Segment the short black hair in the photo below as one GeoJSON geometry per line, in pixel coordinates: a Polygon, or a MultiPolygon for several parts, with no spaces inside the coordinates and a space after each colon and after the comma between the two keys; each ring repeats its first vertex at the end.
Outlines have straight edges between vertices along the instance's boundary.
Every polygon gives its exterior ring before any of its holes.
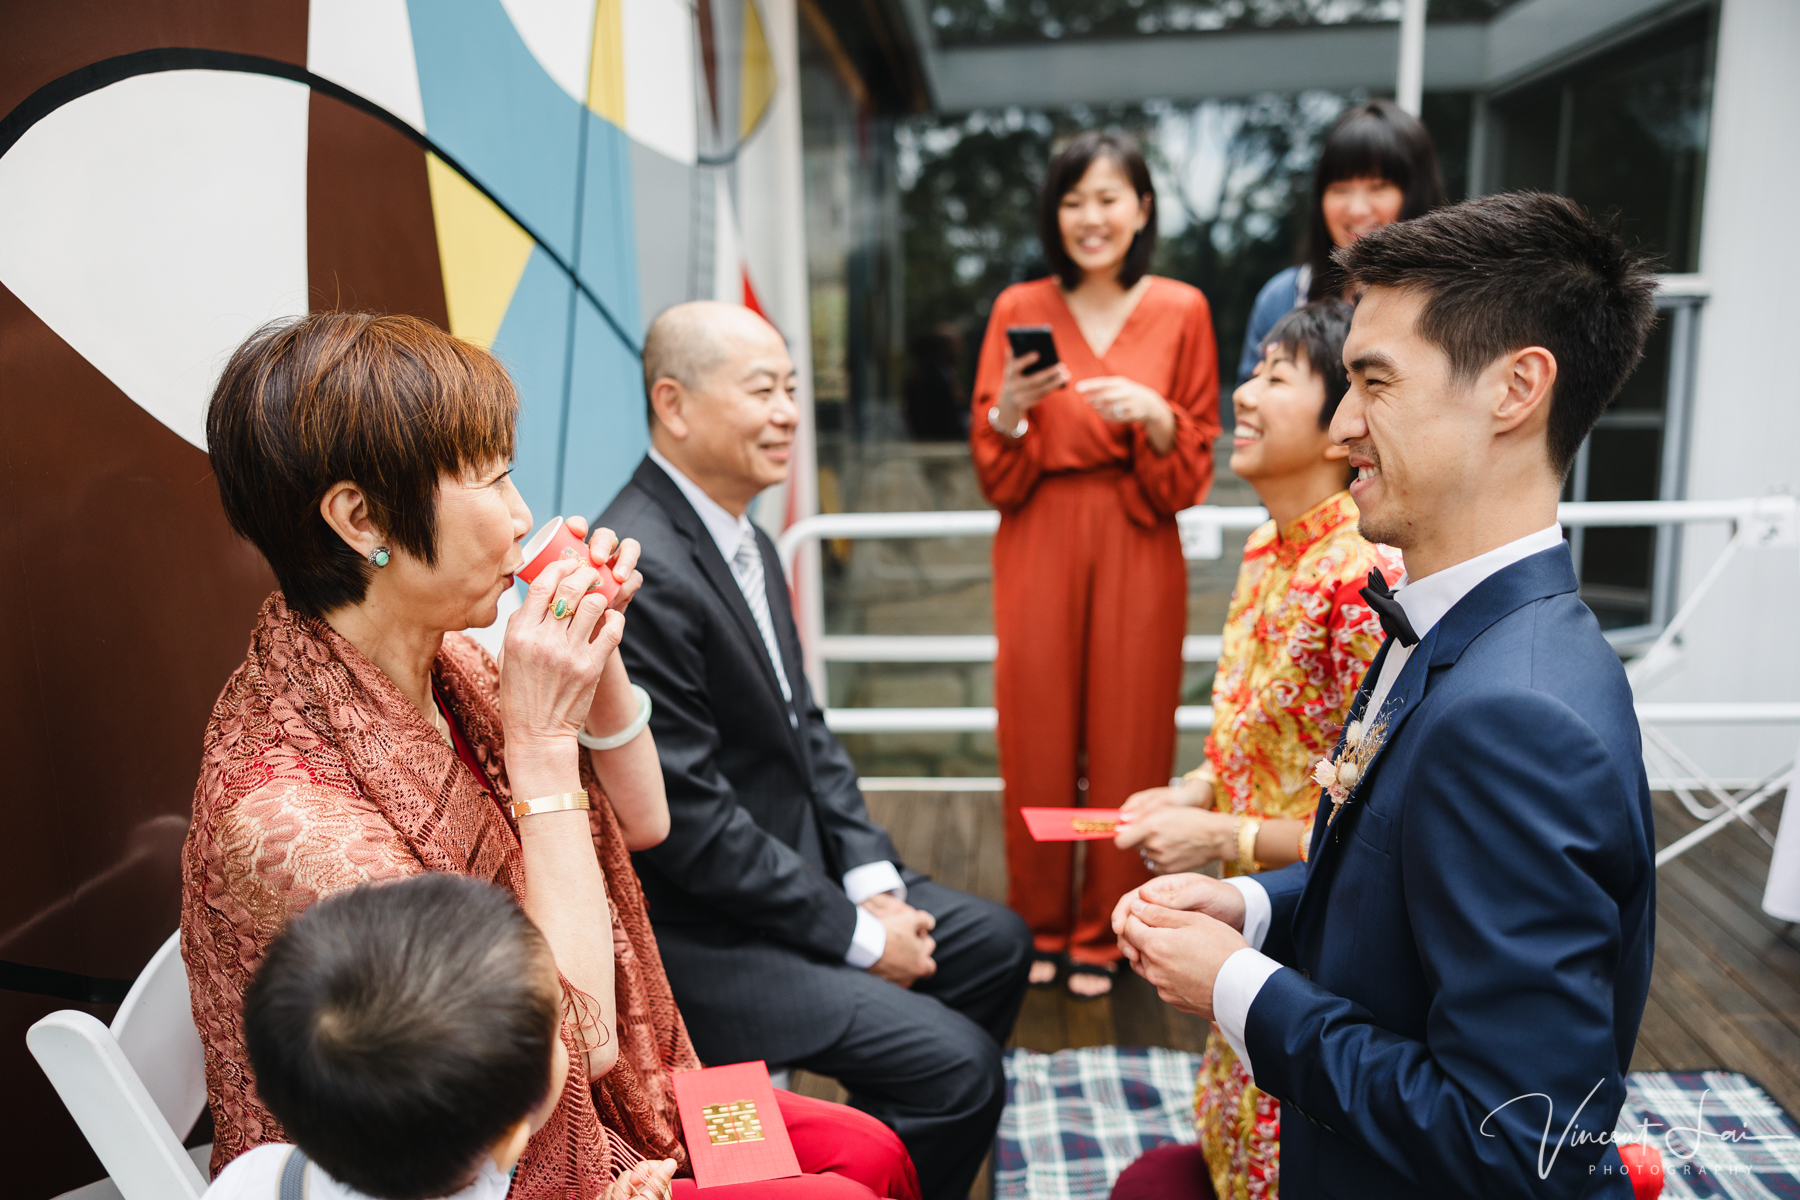
{"type": "Polygon", "coordinates": [[[1471,380],[1500,356],[1532,345],[1548,349],[1558,363],[1546,433],[1551,466],[1566,478],[1580,445],[1638,363],[1655,316],[1655,283],[1651,262],[1629,249],[1613,228],[1593,219],[1573,200],[1545,193],[1515,192],[1486,196],[1374,231],[1338,252],[1337,260],[1357,288],[1382,287],[1415,291],[1425,296],[1417,331],[1446,354],[1458,379],[1471,380]]]}
{"type": "Polygon", "coordinates": [[[1335,247],[1323,215],[1323,199],[1330,184],[1354,178],[1379,178],[1393,183],[1405,194],[1399,218],[1408,221],[1448,202],[1433,141],[1422,122],[1389,99],[1378,98],[1354,106],[1342,113],[1325,137],[1315,169],[1305,260],[1312,269],[1307,300],[1342,296],[1346,280],[1332,257],[1335,247]]]}
{"type": "Polygon", "coordinates": [[[1304,352],[1309,369],[1322,377],[1325,385],[1325,397],[1318,420],[1320,429],[1328,429],[1337,409],[1349,386],[1348,373],[1343,360],[1343,350],[1355,308],[1342,299],[1328,299],[1311,303],[1291,311],[1279,320],[1261,344],[1265,348],[1275,346],[1289,353],[1304,352]]]}
{"type": "Polygon", "coordinates": [[[494,1143],[541,1103],[548,1092],[554,1041],[559,1035],[560,996],[553,958],[540,932],[506,891],[472,878],[435,873],[393,883],[364,885],[318,902],[273,939],[244,1000],[245,1036],[257,1094],[295,1143],[337,1181],[380,1200],[410,1200],[447,1195],[466,1185],[494,1143]]]}
{"type": "Polygon", "coordinates": [[[1151,200],[1149,220],[1134,238],[1120,267],[1118,280],[1122,287],[1131,288],[1148,272],[1154,255],[1157,236],[1157,215],[1153,182],[1143,152],[1135,139],[1122,132],[1087,131],[1077,136],[1051,161],[1039,199],[1038,231],[1045,259],[1065,290],[1073,290],[1082,282],[1083,272],[1067,253],[1057,216],[1062,197],[1076,186],[1097,158],[1107,158],[1127,176],[1140,200],[1147,197],[1151,200]]]}
{"type": "Polygon", "coordinates": [[[228,360],[209,404],[206,429],[209,457],[229,524],[263,553],[293,609],[316,617],[363,599],[374,568],[323,519],[319,502],[335,482],[351,481],[363,489],[376,527],[395,545],[433,564],[436,552],[436,506],[441,476],[512,458],[518,398],[510,376],[490,353],[415,316],[329,311],[270,323],[252,334],[228,360]]]}

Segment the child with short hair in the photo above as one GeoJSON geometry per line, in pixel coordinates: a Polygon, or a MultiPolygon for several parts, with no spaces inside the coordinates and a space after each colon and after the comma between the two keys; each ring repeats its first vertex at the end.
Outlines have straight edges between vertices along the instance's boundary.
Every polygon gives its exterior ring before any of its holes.
{"type": "MultiPolygon", "coordinates": [[[[1249,536],[1229,609],[1212,694],[1214,720],[1202,765],[1172,786],[1139,792],[1128,800],[1118,846],[1139,851],[1147,867],[1160,875],[1194,871],[1216,860],[1229,876],[1279,868],[1306,856],[1320,790],[1312,775],[1314,763],[1332,751],[1353,698],[1383,639],[1380,622],[1360,593],[1374,569],[1391,585],[1403,573],[1399,553],[1361,538],[1346,447],[1331,442],[1329,425],[1350,385],[1342,354],[1354,307],[1332,298],[1289,312],[1270,332],[1254,375],[1234,393],[1237,416],[1231,470],[1254,486],[1272,519],[1249,536]]],[[[1278,1101],[1259,1091],[1215,1027],[1208,1041],[1197,1096],[1198,1145],[1153,1152],[1120,1177],[1113,1200],[1205,1194],[1180,1180],[1209,1177],[1218,1196],[1275,1196],[1280,1114],[1278,1101]]]]}
{"type": "MultiPolygon", "coordinates": [[[[563,995],[554,959],[544,936],[506,892],[469,877],[434,873],[386,884],[367,884],[325,899],[297,917],[274,939],[244,1001],[245,1035],[257,1093],[294,1144],[265,1143],[226,1165],[206,1194],[206,1200],[424,1200],[502,1200],[529,1138],[552,1117],[570,1074],[569,1054],[559,1030],[563,995]]],[[[636,1164],[608,1188],[606,1200],[650,1200],[666,1196],[674,1161],[636,1164]]]]}

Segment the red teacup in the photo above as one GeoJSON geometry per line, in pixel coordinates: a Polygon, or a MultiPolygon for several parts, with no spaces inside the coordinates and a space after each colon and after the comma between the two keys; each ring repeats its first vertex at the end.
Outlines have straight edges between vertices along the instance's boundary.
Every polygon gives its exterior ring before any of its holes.
{"type": "MultiPolygon", "coordinates": [[[[557,517],[535,533],[522,550],[526,562],[516,574],[529,585],[553,562],[566,558],[586,563],[591,557],[586,543],[574,534],[562,517],[557,517]]],[[[607,566],[596,564],[601,571],[600,578],[589,589],[589,593],[598,592],[610,603],[616,596],[621,585],[607,566]]]]}

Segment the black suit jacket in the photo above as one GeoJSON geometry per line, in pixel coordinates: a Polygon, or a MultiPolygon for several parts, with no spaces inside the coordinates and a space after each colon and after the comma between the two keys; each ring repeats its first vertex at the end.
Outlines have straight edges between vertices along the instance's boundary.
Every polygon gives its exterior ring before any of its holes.
{"type": "MultiPolygon", "coordinates": [[[[705,973],[705,947],[763,942],[840,963],[851,944],[857,910],[842,890],[842,874],[868,862],[901,862],[889,835],[869,818],[852,764],[810,693],[782,569],[772,542],[759,530],[768,602],[794,702],[784,701],[769,655],[740,589],[705,525],[670,476],[646,457],[597,522],[641,543],[644,584],[629,608],[622,653],[632,679],[653,696],[652,728],[664,773],[671,817],[671,835],[659,846],[633,856],[673,981],[705,973]]],[[[715,980],[719,987],[740,987],[744,980],[715,980]]]]}

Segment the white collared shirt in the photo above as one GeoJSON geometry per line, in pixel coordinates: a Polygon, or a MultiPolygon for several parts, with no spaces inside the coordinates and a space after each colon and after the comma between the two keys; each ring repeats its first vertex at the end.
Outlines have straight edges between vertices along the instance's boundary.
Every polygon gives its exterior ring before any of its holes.
{"type": "MultiPolygon", "coordinates": [[[[747,515],[733,515],[652,446],[647,456],[668,475],[700,517],[729,570],[741,543],[754,530],[747,515]]],[[[889,891],[904,901],[907,889],[893,862],[879,861],[856,866],[845,874],[841,883],[851,903],[859,905],[873,896],[889,891]]],[[[860,970],[878,963],[885,949],[886,927],[878,918],[858,906],[856,929],[844,961],[860,970]]],[[[777,645],[767,645],[778,680],[785,678],[785,668],[777,645]]]]}
{"type": "MultiPolygon", "coordinates": [[[[224,1167],[203,1195],[202,1200],[277,1200],[281,1173],[294,1147],[284,1143],[269,1143],[254,1148],[238,1156],[224,1167]]],[[[512,1179],[511,1172],[501,1172],[491,1157],[484,1157],[476,1178],[466,1187],[444,1200],[503,1200],[508,1194],[512,1179]]],[[[337,1181],[314,1162],[308,1161],[304,1171],[306,1196],[311,1200],[370,1200],[367,1196],[337,1181]]]]}
{"type": "MultiPolygon", "coordinates": [[[[1563,543],[1563,528],[1558,523],[1413,582],[1403,575],[1394,588],[1394,596],[1420,641],[1409,647],[1395,642],[1387,652],[1364,713],[1377,714],[1407,662],[1436,624],[1476,586],[1503,568],[1563,543]]],[[[1252,876],[1238,876],[1225,881],[1241,890],[1245,903],[1244,935],[1251,948],[1237,951],[1224,963],[1213,984],[1214,1019],[1248,1073],[1255,1075],[1243,1041],[1248,1013],[1260,989],[1281,965],[1260,952],[1272,919],[1271,903],[1265,890],[1252,876]]]]}
{"type": "Polygon", "coordinates": [[[670,477],[701,519],[715,543],[723,560],[729,566],[746,534],[751,532],[752,526],[747,514],[733,515],[652,446],[647,456],[670,477]]]}

